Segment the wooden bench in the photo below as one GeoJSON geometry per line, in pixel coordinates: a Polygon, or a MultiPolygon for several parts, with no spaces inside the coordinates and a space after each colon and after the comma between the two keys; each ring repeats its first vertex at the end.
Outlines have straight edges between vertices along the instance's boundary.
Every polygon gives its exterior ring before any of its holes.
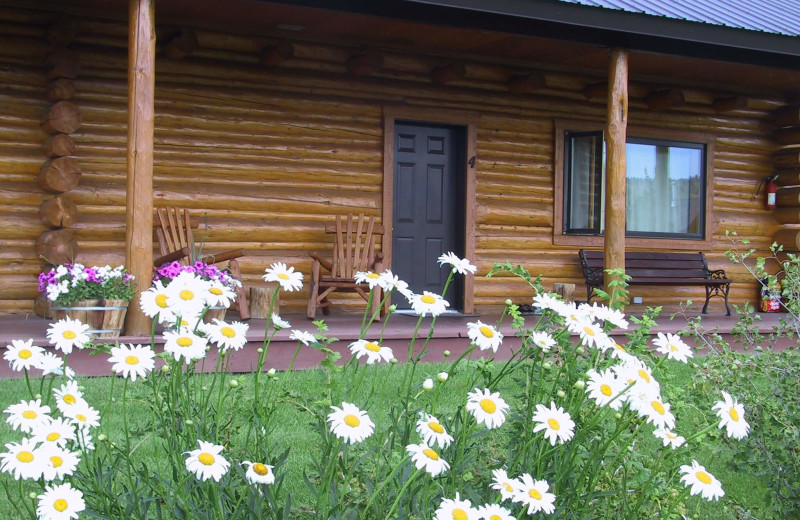
{"type": "MultiPolygon", "coordinates": [[[[706,314],[709,300],[712,296],[724,296],[727,315],[731,315],[728,296],[732,280],[727,278],[724,270],[709,270],[704,253],[625,252],[625,273],[631,277],[628,285],[693,286],[705,286],[706,298],[702,313],[706,314]]],[[[587,289],[587,301],[591,300],[595,288],[602,288],[604,281],[604,252],[580,249],[579,254],[587,289]]]]}

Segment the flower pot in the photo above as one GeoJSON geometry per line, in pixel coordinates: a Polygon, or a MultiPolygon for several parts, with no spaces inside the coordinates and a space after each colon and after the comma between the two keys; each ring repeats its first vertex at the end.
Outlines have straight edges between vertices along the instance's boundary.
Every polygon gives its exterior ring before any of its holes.
{"type": "Polygon", "coordinates": [[[203,318],[203,323],[212,323],[212,319],[224,320],[227,311],[227,307],[221,306],[217,307],[210,307],[207,311],[203,318]]]}
{"type": "Polygon", "coordinates": [[[118,338],[123,325],[129,302],[125,300],[80,300],[69,306],[59,307],[51,307],[53,320],[57,321],[66,317],[76,319],[89,326],[88,332],[94,339],[114,339],[118,338]]]}

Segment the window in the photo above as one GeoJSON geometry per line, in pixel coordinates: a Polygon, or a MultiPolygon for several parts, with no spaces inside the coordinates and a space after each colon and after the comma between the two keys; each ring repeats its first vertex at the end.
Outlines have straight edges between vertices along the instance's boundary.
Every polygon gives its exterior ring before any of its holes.
{"type": "MultiPolygon", "coordinates": [[[[710,239],[710,205],[707,190],[710,180],[710,157],[713,153],[713,142],[708,135],[629,128],[626,146],[626,235],[632,239],[651,239],[647,245],[658,246],[664,240],[692,240],[701,241],[710,239]]],[[[585,123],[575,125],[576,129],[565,122],[557,123],[557,134],[556,163],[562,175],[557,175],[556,193],[562,199],[556,203],[555,228],[556,243],[586,243],[573,240],[558,240],[559,236],[585,240],[591,237],[602,237],[604,229],[605,175],[605,145],[602,132],[585,123]]]]}

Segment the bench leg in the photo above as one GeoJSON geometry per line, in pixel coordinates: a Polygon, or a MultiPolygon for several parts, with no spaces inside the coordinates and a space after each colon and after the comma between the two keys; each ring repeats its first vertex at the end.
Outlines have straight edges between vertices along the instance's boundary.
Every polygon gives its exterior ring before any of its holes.
{"type": "Polygon", "coordinates": [[[705,286],[706,292],[706,299],[702,311],[703,314],[707,314],[707,309],[709,301],[712,296],[723,296],[725,304],[726,310],[726,315],[731,317],[731,310],[729,304],[728,298],[729,296],[730,284],[726,284],[723,288],[716,286],[713,287],[709,286],[705,286]]]}
{"type": "Polygon", "coordinates": [[[727,316],[731,316],[731,312],[728,301],[728,297],[730,288],[730,284],[726,284],[724,291],[725,307],[726,305],[727,316]]]}

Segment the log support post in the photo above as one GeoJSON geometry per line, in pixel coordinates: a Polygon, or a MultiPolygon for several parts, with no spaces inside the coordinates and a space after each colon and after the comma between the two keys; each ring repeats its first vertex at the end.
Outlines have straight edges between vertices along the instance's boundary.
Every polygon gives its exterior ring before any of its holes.
{"type": "MultiPolygon", "coordinates": [[[[628,111],[628,51],[624,49],[612,49],[609,70],[609,80],[606,133],[607,148],[606,161],[606,180],[604,262],[606,269],[626,269],[624,260],[626,229],[626,142],[628,111]]],[[[614,288],[609,284],[617,278],[605,274],[605,285],[610,294],[614,288]]],[[[615,303],[612,298],[611,304],[615,303]]]]}
{"type": "MultiPolygon", "coordinates": [[[[129,0],[128,136],[126,211],[126,264],[128,269],[136,278],[137,290],[141,292],[149,287],[152,275],[153,253],[152,225],[153,219],[153,158],[154,136],[154,101],[156,41],[154,21],[154,0],[129,0]]],[[[125,328],[126,335],[146,335],[150,329],[150,320],[141,312],[138,293],[128,310],[125,328]]]]}

